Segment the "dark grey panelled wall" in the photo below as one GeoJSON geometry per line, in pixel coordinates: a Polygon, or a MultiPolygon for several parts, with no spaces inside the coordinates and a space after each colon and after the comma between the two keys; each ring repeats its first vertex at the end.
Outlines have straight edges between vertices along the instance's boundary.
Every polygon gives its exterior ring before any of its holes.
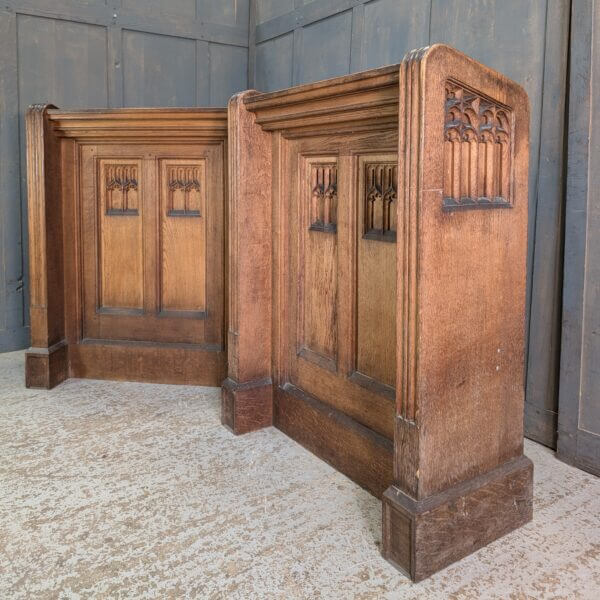
{"type": "Polygon", "coordinates": [[[524,86],[531,100],[530,219],[529,236],[528,319],[529,340],[527,375],[526,428],[529,436],[551,446],[556,444],[558,370],[560,351],[560,335],[564,145],[564,125],[570,2],[566,0],[254,0],[250,16],[249,84],[256,89],[266,91],[398,62],[408,50],[438,42],[447,43],[504,73],[524,86]]]}
{"type": "Polygon", "coordinates": [[[570,64],[571,68],[568,143],[567,202],[565,220],[565,259],[563,321],[563,350],[561,358],[559,418],[558,457],[600,476],[600,168],[600,106],[594,99],[600,99],[600,40],[596,34],[600,29],[600,0],[574,0],[570,64]]]}
{"type": "Polygon", "coordinates": [[[25,347],[28,343],[26,179],[23,117],[28,104],[48,101],[62,108],[141,106],[187,106],[202,105],[225,106],[232,93],[247,88],[249,0],[4,0],[0,8],[0,351],[25,347]]]}

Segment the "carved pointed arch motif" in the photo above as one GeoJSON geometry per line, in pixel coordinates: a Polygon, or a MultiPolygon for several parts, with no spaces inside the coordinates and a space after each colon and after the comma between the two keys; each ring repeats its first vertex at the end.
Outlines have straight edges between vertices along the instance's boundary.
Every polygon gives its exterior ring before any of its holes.
{"type": "Polygon", "coordinates": [[[467,88],[451,81],[447,81],[444,136],[444,210],[497,207],[495,208],[512,207],[510,184],[512,146],[511,145],[511,109],[471,91],[467,88]]]}
{"type": "Polygon", "coordinates": [[[364,238],[384,241],[395,242],[397,225],[397,163],[366,163],[365,168],[365,187],[364,238]]]}
{"type": "Polygon", "coordinates": [[[310,176],[311,196],[311,207],[310,230],[335,233],[337,230],[337,164],[322,164],[316,163],[312,165],[310,176]]]}

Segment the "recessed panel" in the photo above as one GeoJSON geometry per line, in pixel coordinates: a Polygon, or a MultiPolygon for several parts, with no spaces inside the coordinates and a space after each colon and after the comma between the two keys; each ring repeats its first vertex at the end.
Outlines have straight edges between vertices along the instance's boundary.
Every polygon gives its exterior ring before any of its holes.
{"type": "Polygon", "coordinates": [[[364,4],[364,19],[362,39],[363,40],[361,69],[375,68],[387,64],[399,63],[407,52],[415,48],[419,48],[427,45],[429,38],[429,15],[430,9],[429,2],[416,2],[412,0],[374,0],[364,4]]]}
{"type": "Polygon", "coordinates": [[[142,222],[142,183],[140,177],[142,170],[142,160],[109,159],[98,160],[98,204],[97,208],[98,220],[98,292],[100,310],[121,309],[131,309],[142,310],[144,297],[142,222]]]}
{"type": "Polygon", "coordinates": [[[198,19],[205,23],[215,23],[232,26],[247,26],[249,17],[249,0],[197,0],[198,6],[198,19]]]}
{"type": "Polygon", "coordinates": [[[298,208],[301,214],[300,249],[300,275],[298,280],[300,301],[299,314],[299,351],[304,357],[332,370],[337,368],[338,343],[337,334],[338,255],[337,242],[337,157],[317,157],[302,160],[299,187],[300,192],[298,208]]]}
{"type": "Polygon", "coordinates": [[[145,15],[155,15],[158,17],[162,15],[181,17],[192,19],[196,18],[196,0],[122,0],[122,5],[123,9],[135,11],[145,15]]]}
{"type": "Polygon", "coordinates": [[[123,30],[123,83],[125,106],[157,106],[161,107],[176,106],[196,106],[196,40],[170,36],[123,30]]]}
{"type": "Polygon", "coordinates": [[[395,387],[396,367],[396,285],[397,187],[397,154],[383,155],[367,155],[359,157],[357,197],[358,212],[357,227],[357,293],[355,379],[360,383],[368,384],[376,390],[389,393],[395,387]]]}
{"type": "Polygon", "coordinates": [[[255,0],[256,21],[258,25],[274,18],[285,14],[294,10],[294,0],[255,0]]]}
{"type": "Polygon", "coordinates": [[[266,92],[286,88],[292,86],[293,37],[293,33],[289,33],[256,45],[255,78],[255,85],[256,89],[266,92]]]}
{"type": "Polygon", "coordinates": [[[206,163],[204,159],[163,159],[159,160],[160,168],[160,216],[159,220],[160,236],[159,252],[160,270],[159,296],[160,313],[181,313],[180,316],[204,316],[206,301],[205,279],[206,275],[206,163]]]}
{"type": "Polygon", "coordinates": [[[236,46],[212,43],[209,45],[210,57],[210,106],[226,106],[229,99],[233,94],[247,88],[248,49],[236,46]]]}
{"type": "Polygon", "coordinates": [[[301,41],[299,61],[299,67],[296,83],[305,83],[347,74],[350,70],[350,45],[352,26],[352,11],[347,11],[325,19],[321,20],[306,27],[301,30],[301,41]]]}

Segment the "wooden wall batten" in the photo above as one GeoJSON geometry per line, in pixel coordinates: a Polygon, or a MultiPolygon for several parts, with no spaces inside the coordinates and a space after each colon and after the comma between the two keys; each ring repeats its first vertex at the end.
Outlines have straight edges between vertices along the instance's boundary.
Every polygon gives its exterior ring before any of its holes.
{"type": "Polygon", "coordinates": [[[273,424],[383,500],[383,555],[417,582],[532,518],[532,464],[523,454],[524,359],[529,143],[529,100],[518,84],[447,46],[435,45],[410,52],[401,64],[262,94],[247,92],[230,101],[229,144],[238,170],[230,185],[230,298],[229,376],[222,389],[222,421],[238,434],[273,424]],[[374,308],[385,327],[371,318],[374,308]]]}
{"type": "Polygon", "coordinates": [[[31,258],[31,347],[26,354],[26,386],[50,388],[70,376],[208,385],[219,385],[225,373],[225,215],[227,167],[227,117],[225,109],[121,109],[65,111],[38,104],[27,112],[29,236],[31,258]]]}
{"type": "Polygon", "coordinates": [[[30,335],[27,220],[25,112],[30,104],[49,100],[64,108],[97,108],[133,106],[224,106],[231,94],[247,87],[247,71],[249,0],[93,0],[82,2],[70,0],[7,0],[0,8],[0,216],[0,352],[27,347],[30,335]]]}

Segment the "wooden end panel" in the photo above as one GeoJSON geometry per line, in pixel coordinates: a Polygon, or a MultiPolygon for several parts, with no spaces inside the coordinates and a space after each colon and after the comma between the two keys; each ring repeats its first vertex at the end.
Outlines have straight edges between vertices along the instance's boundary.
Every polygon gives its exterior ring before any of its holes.
{"type": "MultiPolygon", "coordinates": [[[[398,222],[405,235],[398,245],[398,324],[398,417],[416,423],[428,436],[420,435],[417,498],[424,498],[490,470],[522,454],[523,435],[524,357],[529,115],[527,97],[522,88],[499,73],[446,46],[436,45],[407,55],[400,69],[399,192],[404,198],[399,204],[398,222]]],[[[402,446],[397,447],[397,461],[404,462],[402,446]]],[[[409,481],[396,482],[409,491],[409,481]]]]}
{"type": "MultiPolygon", "coordinates": [[[[160,175],[159,229],[160,233],[159,251],[160,269],[160,311],[193,311],[200,313],[206,310],[206,263],[207,240],[206,227],[207,207],[206,203],[208,182],[206,160],[190,158],[174,159],[159,159],[160,175]]],[[[209,197],[213,199],[219,198],[218,190],[211,189],[209,197]]],[[[218,210],[219,206],[211,206],[211,210],[218,210]]]]}
{"type": "Polygon", "coordinates": [[[306,394],[291,384],[276,389],[274,425],[296,441],[380,499],[384,491],[393,480],[393,445],[391,441],[360,424],[343,413],[306,394]]]}

